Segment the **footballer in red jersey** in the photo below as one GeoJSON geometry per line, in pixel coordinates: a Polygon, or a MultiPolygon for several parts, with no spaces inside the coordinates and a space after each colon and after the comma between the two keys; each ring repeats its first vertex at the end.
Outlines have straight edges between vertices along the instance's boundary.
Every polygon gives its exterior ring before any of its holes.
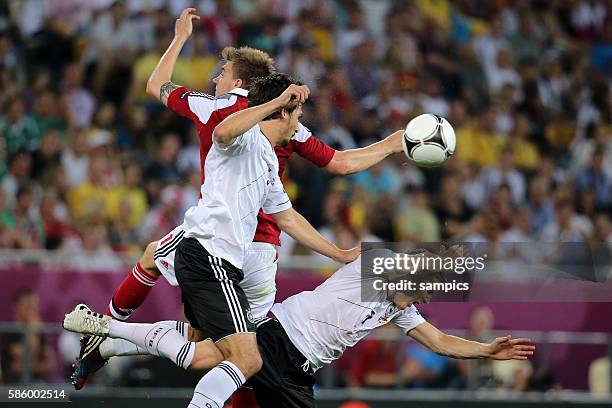
{"type": "MultiPolygon", "coordinates": [[[[199,19],[193,8],[186,8],[175,23],[175,37],[151,75],[147,84],[147,93],[157,98],[175,113],[191,120],[196,125],[199,137],[202,177],[204,182],[204,164],[206,156],[211,147],[213,130],[224,118],[248,106],[248,87],[255,78],[265,76],[274,71],[273,61],[265,52],[247,47],[236,48],[228,47],[222,51],[223,66],[219,75],[213,79],[215,86],[215,96],[198,92],[173,84],[170,80],[178,56],[192,32],[193,21],[199,19]]],[[[342,151],[336,151],[317,138],[302,124],[287,146],[275,148],[279,163],[279,172],[281,177],[289,158],[294,152],[328,172],[341,175],[350,174],[364,170],[378,163],[390,155],[402,151],[401,140],[402,131],[397,131],[384,139],[367,147],[342,151]]],[[[133,311],[141,305],[161,274],[170,284],[177,285],[173,266],[174,252],[184,233],[181,225],[159,240],[148,244],[141,258],[116,289],[105,313],[119,320],[127,320],[133,311]]],[[[255,321],[265,317],[273,304],[276,292],[275,279],[277,264],[277,247],[280,243],[280,231],[273,218],[260,211],[254,241],[246,256],[243,268],[245,277],[240,284],[249,300],[255,321]]],[[[103,339],[93,336],[87,336],[82,339],[81,350],[76,362],[72,381],[76,389],[82,388],[90,374],[96,371],[106,363],[106,358],[100,353],[99,346],[103,339]]],[[[190,331],[182,331],[183,335],[191,341],[202,340],[200,334],[190,331]]]]}

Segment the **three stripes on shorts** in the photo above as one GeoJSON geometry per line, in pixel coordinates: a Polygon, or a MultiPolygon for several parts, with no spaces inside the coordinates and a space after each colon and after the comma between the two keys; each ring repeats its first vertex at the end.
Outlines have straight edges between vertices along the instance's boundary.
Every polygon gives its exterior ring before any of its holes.
{"type": "Polygon", "coordinates": [[[181,230],[176,236],[166,243],[157,248],[154,254],[154,259],[156,260],[162,258],[166,256],[172,252],[175,251],[183,237],[185,232],[184,230],[181,230]]]}
{"type": "Polygon", "coordinates": [[[208,256],[208,259],[215,276],[219,281],[229,307],[233,322],[237,333],[248,332],[248,328],[242,308],[232,282],[228,277],[226,272],[222,265],[222,259],[214,256],[208,256]]]}

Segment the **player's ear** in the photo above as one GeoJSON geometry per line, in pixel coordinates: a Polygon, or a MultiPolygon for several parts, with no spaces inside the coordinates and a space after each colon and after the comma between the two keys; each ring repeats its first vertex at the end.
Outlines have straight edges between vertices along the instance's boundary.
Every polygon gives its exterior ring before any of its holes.
{"type": "Polygon", "coordinates": [[[234,82],[234,87],[237,88],[242,88],[244,84],[244,81],[241,79],[235,79],[234,82]]]}

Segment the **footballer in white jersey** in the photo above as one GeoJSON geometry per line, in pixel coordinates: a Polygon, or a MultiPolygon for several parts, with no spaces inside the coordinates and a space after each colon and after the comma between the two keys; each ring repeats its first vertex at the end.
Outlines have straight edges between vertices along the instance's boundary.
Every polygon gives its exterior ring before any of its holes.
{"type": "Polygon", "coordinates": [[[361,266],[361,256],[357,260],[342,267],[323,283],[312,291],[305,291],[290,297],[281,303],[275,304],[271,311],[282,326],[294,345],[307,359],[314,370],[339,358],[347,347],[352,347],[376,328],[388,323],[394,323],[406,333],[425,321],[414,305],[402,309],[393,302],[386,291],[362,290],[363,286],[369,284],[362,279],[361,266]]]}
{"type": "MultiPolygon", "coordinates": [[[[528,338],[499,337],[487,344],[445,334],[423,319],[414,304],[428,301],[432,293],[422,292],[397,292],[393,290],[362,291],[362,285],[368,285],[369,273],[362,274],[360,257],[339,270],[314,290],[299,293],[272,307],[275,318],[259,322],[257,329],[257,342],[263,361],[263,368],[244,385],[254,388],[259,408],[315,408],[313,389],[315,383],[314,372],[323,365],[340,358],[346,348],[354,345],[377,327],[390,323],[398,326],[410,337],[436,353],[454,358],[486,358],[498,360],[525,360],[533,355],[535,347],[528,338]]],[[[112,321],[108,337],[128,340],[116,346],[117,350],[109,352],[108,356],[132,354],[153,354],[169,358],[182,367],[204,370],[215,366],[223,356],[211,341],[197,342],[194,352],[186,356],[184,350],[189,349],[191,342],[181,341],[171,344],[172,335],[167,335],[152,347],[147,347],[147,334],[154,330],[175,332],[174,326],[187,330],[181,322],[160,322],[149,325],[112,321]],[[144,335],[134,334],[136,324],[144,335]],[[158,350],[168,350],[163,353],[158,350]]]]}

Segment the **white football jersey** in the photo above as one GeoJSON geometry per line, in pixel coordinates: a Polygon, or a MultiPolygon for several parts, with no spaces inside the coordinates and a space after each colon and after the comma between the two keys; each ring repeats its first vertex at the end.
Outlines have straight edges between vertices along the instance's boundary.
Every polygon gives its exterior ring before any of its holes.
{"type": "Polygon", "coordinates": [[[272,307],[272,311],[281,324],[294,345],[308,360],[314,370],[339,358],[347,347],[353,346],[376,328],[391,321],[406,333],[425,321],[414,306],[402,310],[388,300],[386,292],[370,290],[363,292],[368,298],[362,299],[361,256],[354,261],[342,267],[323,283],[313,290],[299,293],[272,307]]]}
{"type": "Polygon", "coordinates": [[[201,198],[196,206],[189,209],[185,215],[186,237],[196,238],[206,249],[211,254],[226,260],[236,267],[242,269],[246,250],[253,240],[257,224],[257,215],[260,209],[269,214],[277,213],[290,208],[291,203],[279,178],[278,160],[270,142],[256,125],[237,138],[231,145],[225,146],[218,144],[213,138],[213,146],[206,157],[205,166],[206,177],[201,189],[201,198]]]}

